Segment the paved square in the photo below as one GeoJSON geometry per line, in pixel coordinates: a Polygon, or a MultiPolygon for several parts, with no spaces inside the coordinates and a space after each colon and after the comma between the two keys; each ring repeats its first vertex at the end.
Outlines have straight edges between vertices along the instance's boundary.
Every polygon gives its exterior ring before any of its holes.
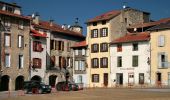
{"type": "Polygon", "coordinates": [[[3,99],[0,99],[1,100],[170,100],[170,89],[88,89],[80,91],[60,92],[48,94],[30,94],[23,96],[19,96],[11,97],[3,99]]]}

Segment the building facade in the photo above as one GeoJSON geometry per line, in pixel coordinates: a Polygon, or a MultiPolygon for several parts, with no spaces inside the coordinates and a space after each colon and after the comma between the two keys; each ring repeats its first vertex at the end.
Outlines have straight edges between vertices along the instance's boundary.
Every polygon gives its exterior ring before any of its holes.
{"type": "Polygon", "coordinates": [[[29,78],[29,42],[30,22],[30,18],[22,15],[21,8],[21,7],[15,4],[13,4],[2,2],[0,1],[1,8],[0,11],[0,16],[2,27],[0,28],[4,30],[1,30],[0,38],[1,37],[0,47],[1,45],[0,54],[0,66],[1,70],[0,81],[0,91],[17,90],[22,89],[24,80],[28,80],[29,78]]]}
{"type": "Polygon", "coordinates": [[[165,23],[161,24],[153,27],[149,29],[151,38],[150,42],[151,44],[151,60],[152,58],[151,63],[151,81],[152,85],[160,86],[162,85],[166,85],[170,86],[170,67],[169,69],[170,65],[170,59],[169,54],[170,56],[170,51],[169,44],[170,46],[170,41],[167,40],[170,38],[169,31],[170,33],[170,23],[168,22],[165,23]]]}
{"type": "Polygon", "coordinates": [[[87,70],[88,66],[87,65],[87,60],[86,62],[88,54],[86,41],[82,41],[80,42],[75,44],[72,48],[74,50],[73,55],[73,78],[74,82],[78,84],[83,87],[88,87],[88,81],[87,70]]]}
{"type": "Polygon", "coordinates": [[[104,87],[111,86],[110,77],[111,66],[110,65],[110,53],[108,48],[109,48],[108,44],[115,39],[120,37],[124,36],[127,32],[126,28],[132,24],[136,23],[147,22],[149,21],[149,16],[150,14],[146,12],[144,12],[127,7],[127,8],[120,10],[114,10],[103,14],[87,21],[87,34],[86,41],[88,45],[89,51],[89,55],[87,59],[87,60],[89,67],[88,72],[89,82],[89,86],[92,87],[104,87]]]}
{"type": "Polygon", "coordinates": [[[111,66],[111,82],[112,86],[136,86],[150,84],[150,45],[149,41],[150,37],[149,38],[149,33],[129,33],[129,34],[117,39],[112,42],[110,46],[111,66]]]}

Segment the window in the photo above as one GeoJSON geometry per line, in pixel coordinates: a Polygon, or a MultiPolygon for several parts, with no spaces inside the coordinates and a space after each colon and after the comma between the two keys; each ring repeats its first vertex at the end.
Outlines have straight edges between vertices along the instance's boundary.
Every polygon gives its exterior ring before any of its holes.
{"type": "Polygon", "coordinates": [[[14,13],[14,7],[6,5],[6,11],[11,12],[9,13],[14,13]]]}
{"type": "Polygon", "coordinates": [[[162,53],[158,53],[158,68],[168,68],[168,55],[164,52],[160,52],[162,53]]]}
{"type": "Polygon", "coordinates": [[[108,28],[102,28],[100,31],[100,37],[104,37],[108,36],[108,28]]]}
{"type": "Polygon", "coordinates": [[[6,17],[8,18],[5,18],[4,22],[4,26],[7,27],[11,27],[11,23],[10,18],[6,17]]]}
{"type": "Polygon", "coordinates": [[[18,46],[19,48],[23,48],[24,46],[24,40],[23,36],[19,35],[18,38],[18,46]]]}
{"type": "Polygon", "coordinates": [[[92,68],[99,68],[99,63],[98,58],[93,58],[91,61],[92,68]]]}
{"type": "Polygon", "coordinates": [[[79,75],[78,78],[78,83],[84,83],[82,82],[83,78],[82,75],[79,75]]]}
{"type": "Polygon", "coordinates": [[[78,61],[75,61],[75,70],[82,71],[86,70],[85,69],[85,61],[80,61],[82,60],[78,61]]]}
{"type": "Polygon", "coordinates": [[[117,67],[122,67],[122,57],[120,56],[118,57],[117,58],[117,67]]]}
{"type": "Polygon", "coordinates": [[[93,26],[97,26],[97,22],[93,22],[93,26]]]}
{"type": "Polygon", "coordinates": [[[108,44],[106,43],[101,43],[100,46],[100,51],[103,52],[108,52],[108,44]]]}
{"type": "Polygon", "coordinates": [[[19,55],[19,69],[23,68],[24,66],[23,62],[24,63],[23,55],[19,55]]]}
{"type": "Polygon", "coordinates": [[[5,54],[5,67],[10,67],[11,62],[10,59],[10,54],[5,54]]]}
{"type": "Polygon", "coordinates": [[[122,52],[122,44],[117,44],[117,52],[122,52]]]}
{"type": "Polygon", "coordinates": [[[94,53],[99,52],[99,44],[92,44],[91,47],[91,52],[94,53]]]}
{"type": "Polygon", "coordinates": [[[103,22],[102,20],[102,25],[106,25],[106,20],[104,20],[103,22]]]}
{"type": "Polygon", "coordinates": [[[144,73],[139,73],[139,84],[144,84],[144,73]]]}
{"type": "Polygon", "coordinates": [[[55,50],[65,51],[64,50],[64,41],[55,41],[55,50]]]}
{"type": "Polygon", "coordinates": [[[82,56],[80,55],[82,55],[82,50],[80,48],[78,51],[78,55],[82,56]]]}
{"type": "Polygon", "coordinates": [[[159,47],[163,47],[165,44],[165,36],[161,35],[158,37],[158,45],[159,47]]]}
{"type": "Polygon", "coordinates": [[[5,44],[5,47],[10,47],[11,43],[11,35],[9,34],[5,34],[5,42],[4,40],[5,44]]]}
{"type": "Polygon", "coordinates": [[[33,41],[33,51],[40,52],[44,51],[43,50],[41,42],[37,41],[33,41]]]}
{"type": "Polygon", "coordinates": [[[106,57],[102,58],[100,58],[100,67],[103,68],[108,68],[108,58],[106,57]]]}
{"type": "Polygon", "coordinates": [[[33,68],[41,68],[41,59],[39,58],[33,58],[33,68]]]}
{"type": "Polygon", "coordinates": [[[23,20],[19,20],[18,27],[20,29],[24,29],[24,24],[23,20]]]}
{"type": "Polygon", "coordinates": [[[131,66],[136,67],[138,66],[138,56],[133,56],[132,61],[132,62],[133,65],[131,66]]]}
{"type": "Polygon", "coordinates": [[[99,82],[99,74],[92,74],[92,82],[99,82]]]}
{"type": "Polygon", "coordinates": [[[133,51],[138,51],[138,43],[133,43],[133,51]]]}
{"type": "Polygon", "coordinates": [[[95,30],[91,30],[91,38],[97,38],[98,36],[98,29],[93,29],[95,30]]]}

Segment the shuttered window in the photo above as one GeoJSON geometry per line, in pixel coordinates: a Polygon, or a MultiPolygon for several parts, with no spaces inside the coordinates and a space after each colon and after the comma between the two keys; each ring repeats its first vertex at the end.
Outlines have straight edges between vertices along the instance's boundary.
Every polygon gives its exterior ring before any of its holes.
{"type": "Polygon", "coordinates": [[[132,65],[133,67],[137,67],[138,65],[138,56],[132,56],[132,65]]]}
{"type": "Polygon", "coordinates": [[[108,52],[108,43],[101,43],[100,46],[100,51],[103,52],[108,52]]]}
{"type": "Polygon", "coordinates": [[[158,38],[158,45],[159,47],[163,47],[165,44],[165,36],[164,35],[160,35],[158,38]]]}
{"type": "Polygon", "coordinates": [[[122,44],[117,44],[117,52],[122,52],[122,44]]]}
{"type": "Polygon", "coordinates": [[[75,70],[78,70],[78,65],[79,65],[77,60],[76,62],[75,60],[75,70]]]}
{"type": "Polygon", "coordinates": [[[98,29],[95,29],[91,30],[91,38],[97,38],[98,36],[98,29]]]}
{"type": "Polygon", "coordinates": [[[33,41],[33,51],[40,52],[44,51],[43,50],[41,42],[37,41],[33,41]]]}
{"type": "Polygon", "coordinates": [[[103,68],[108,68],[108,58],[106,57],[102,57],[104,58],[100,58],[100,65],[101,63],[100,67],[103,68]]]}
{"type": "Polygon", "coordinates": [[[92,74],[92,82],[94,82],[98,83],[99,81],[99,74],[92,74]]]}
{"type": "Polygon", "coordinates": [[[85,55],[86,54],[85,51],[86,53],[85,49],[82,49],[82,55],[85,55]]]}
{"type": "Polygon", "coordinates": [[[100,29],[100,37],[107,37],[108,35],[108,28],[104,28],[100,29]]]}
{"type": "Polygon", "coordinates": [[[99,63],[98,58],[93,58],[91,61],[92,68],[99,68],[99,63]]]}
{"type": "Polygon", "coordinates": [[[33,68],[41,68],[41,59],[39,58],[33,58],[33,68]]]}
{"type": "Polygon", "coordinates": [[[9,34],[5,34],[5,42],[4,40],[5,44],[5,47],[10,47],[11,43],[11,35],[9,34]]]}
{"type": "Polygon", "coordinates": [[[92,44],[91,47],[91,51],[92,53],[96,53],[99,52],[99,44],[92,44]]]}

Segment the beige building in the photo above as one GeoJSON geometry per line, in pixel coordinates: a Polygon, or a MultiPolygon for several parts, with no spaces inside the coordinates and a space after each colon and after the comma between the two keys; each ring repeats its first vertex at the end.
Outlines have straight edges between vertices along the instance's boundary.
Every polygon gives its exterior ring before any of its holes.
{"type": "Polygon", "coordinates": [[[169,49],[170,41],[167,39],[170,39],[170,22],[167,22],[156,26],[149,29],[149,31],[151,31],[150,35],[151,39],[150,41],[151,45],[151,51],[150,49],[151,53],[151,81],[152,85],[159,85],[157,86],[164,85],[170,85],[170,62],[169,64],[170,60],[170,56],[169,58],[170,52],[170,47],[169,49]]]}
{"type": "Polygon", "coordinates": [[[86,41],[88,45],[89,55],[87,59],[88,67],[89,86],[92,87],[104,87],[111,86],[110,77],[110,68],[111,70],[110,61],[110,53],[108,48],[109,46],[108,44],[115,39],[119,37],[124,36],[127,32],[126,28],[132,24],[145,22],[149,22],[149,13],[141,11],[127,7],[121,10],[114,10],[95,17],[87,21],[87,34],[86,41]]]}
{"type": "Polygon", "coordinates": [[[0,70],[1,68],[0,77],[0,91],[14,90],[18,90],[23,88],[23,84],[24,80],[28,80],[29,78],[29,42],[30,24],[30,20],[28,17],[22,16],[21,9],[21,7],[15,4],[6,3],[1,1],[0,2],[1,7],[0,11],[1,27],[1,31],[0,38],[1,36],[0,47],[1,52],[0,55],[0,70]]]}

